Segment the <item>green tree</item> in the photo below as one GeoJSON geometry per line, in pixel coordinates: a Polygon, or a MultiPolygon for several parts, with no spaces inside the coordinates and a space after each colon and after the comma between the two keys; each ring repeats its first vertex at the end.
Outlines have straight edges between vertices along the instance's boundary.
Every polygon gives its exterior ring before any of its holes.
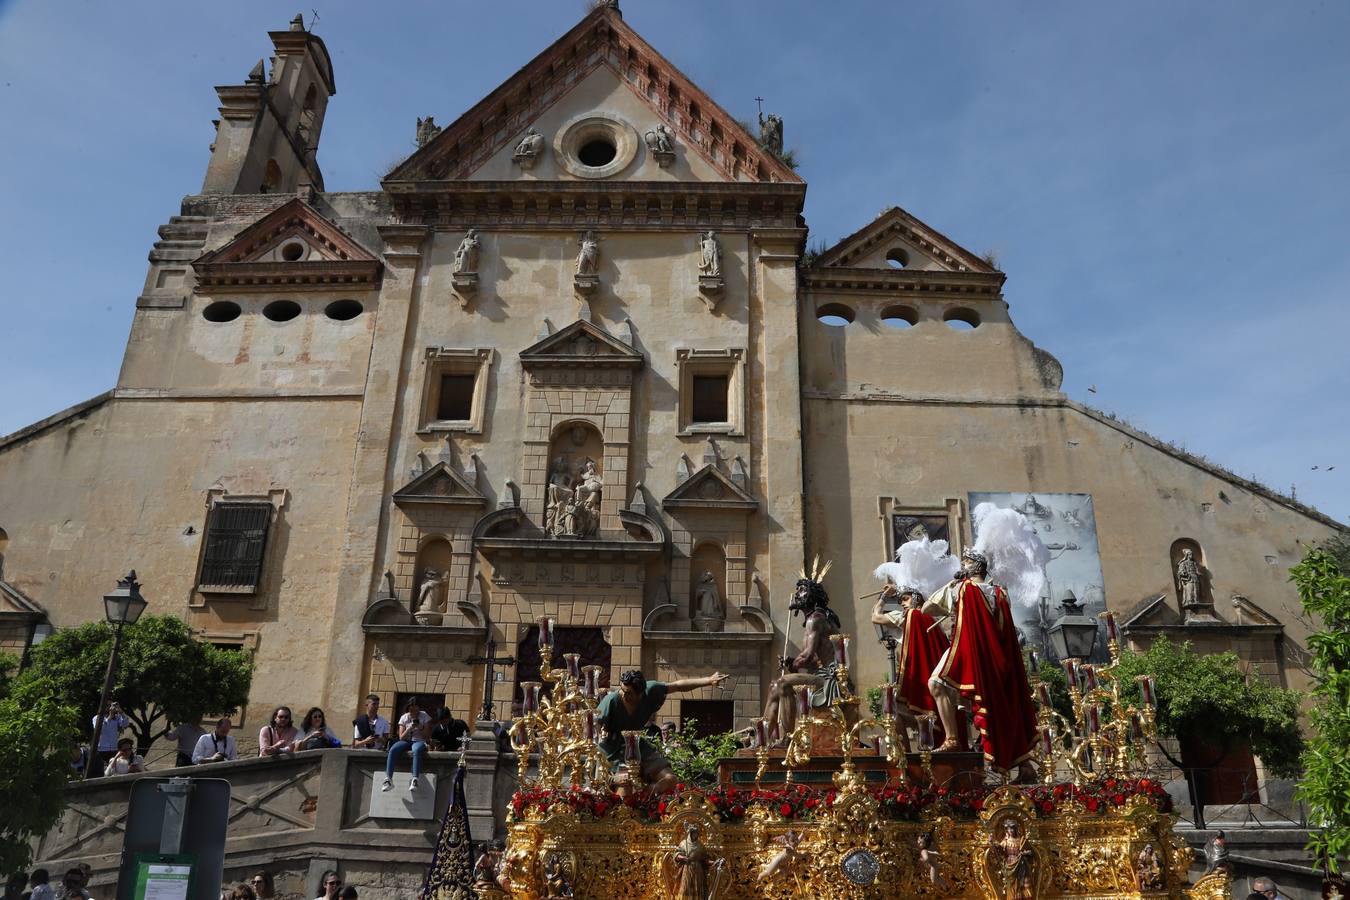
{"type": "MultiPolygon", "coordinates": [[[[1240,742],[1246,742],[1273,776],[1288,778],[1298,776],[1304,744],[1299,725],[1300,694],[1245,672],[1235,652],[1196,654],[1188,641],[1179,645],[1162,636],[1145,653],[1123,652],[1116,672],[1132,701],[1139,702],[1139,689],[1134,676],[1150,673],[1155,678],[1158,730],[1161,735],[1187,741],[1202,742],[1216,748],[1220,758],[1240,742]]],[[[1165,756],[1179,768],[1186,768],[1160,745],[1165,756]]]]}
{"type": "Polygon", "coordinates": [[[709,786],[717,782],[717,761],[722,758],[733,756],[739,747],[738,737],[735,731],[699,737],[696,720],[685,719],[673,739],[662,747],[662,751],[670,762],[672,769],[680,781],[693,785],[709,786]]]}
{"type": "MultiPolygon", "coordinates": [[[[113,694],[132,723],[139,751],[144,753],[154,741],[167,733],[171,723],[190,721],[208,713],[230,714],[246,702],[252,674],[252,655],[243,651],[223,650],[197,640],[183,621],[173,616],[147,616],[132,625],[125,626],[113,694]]],[[[102,621],[56,632],[31,652],[31,665],[14,680],[14,696],[26,702],[49,700],[76,707],[82,729],[90,727],[97,708],[113,638],[113,627],[102,621]]]]}
{"type": "Polygon", "coordinates": [[[12,657],[0,656],[0,796],[10,800],[0,818],[0,872],[16,872],[26,867],[31,857],[31,840],[54,826],[63,811],[65,786],[71,773],[69,766],[71,747],[77,738],[74,708],[48,699],[33,703],[21,702],[8,692],[13,683],[7,676],[18,664],[12,657]]]}
{"type": "Polygon", "coordinates": [[[1319,619],[1323,628],[1308,638],[1315,684],[1312,692],[1316,702],[1309,714],[1313,734],[1303,758],[1304,776],[1299,784],[1298,796],[1309,805],[1312,819],[1323,827],[1313,833],[1308,847],[1334,870],[1339,871],[1339,860],[1350,854],[1350,552],[1344,536],[1338,544],[1313,549],[1290,571],[1306,613],[1319,619]]]}

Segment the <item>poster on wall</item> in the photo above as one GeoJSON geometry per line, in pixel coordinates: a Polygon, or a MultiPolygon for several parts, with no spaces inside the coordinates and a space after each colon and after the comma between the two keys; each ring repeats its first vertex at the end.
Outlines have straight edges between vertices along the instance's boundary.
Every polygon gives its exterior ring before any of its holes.
{"type": "MultiPolygon", "coordinates": [[[[1014,619],[1024,635],[1028,646],[1038,648],[1048,660],[1053,658],[1047,633],[1061,614],[1060,605],[1066,591],[1072,591],[1086,614],[1095,617],[1106,608],[1092,496],[1084,493],[1053,493],[969,492],[970,510],[982,503],[992,503],[995,507],[1013,509],[1023,514],[1050,552],[1050,562],[1045,566],[1046,586],[1036,606],[1017,605],[1014,609],[1014,619]]],[[[1104,661],[1107,657],[1104,625],[1099,624],[1098,639],[1092,659],[1104,661]]]]}
{"type": "Polygon", "coordinates": [[[891,517],[892,529],[892,547],[897,548],[911,540],[918,540],[925,536],[932,541],[944,540],[950,543],[949,520],[946,513],[922,514],[893,513],[891,517]]]}

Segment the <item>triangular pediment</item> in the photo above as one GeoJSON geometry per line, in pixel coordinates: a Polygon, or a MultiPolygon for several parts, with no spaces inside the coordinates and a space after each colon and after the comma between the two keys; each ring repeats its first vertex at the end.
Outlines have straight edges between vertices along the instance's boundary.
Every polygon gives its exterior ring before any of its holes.
{"type": "Polygon", "coordinates": [[[480,179],[495,180],[571,180],[579,176],[556,158],[553,166],[511,167],[513,151],[532,127],[543,137],[540,160],[566,155],[568,128],[589,114],[613,114],[637,139],[633,160],[606,177],[641,180],[775,181],[800,183],[801,179],[775,155],[760,146],[758,139],[625,24],[618,10],[603,4],[454,122],[444,128],[386,176],[385,183],[480,179]],[[644,136],[659,124],[668,129],[675,157],[659,165],[644,136]]]}
{"type": "Polygon", "coordinates": [[[4,581],[0,581],[0,617],[8,621],[18,621],[28,623],[45,621],[47,616],[46,612],[42,607],[13,585],[4,581]]]}
{"type": "Polygon", "coordinates": [[[662,506],[667,509],[691,508],[752,510],[758,508],[758,501],[733,481],[714,464],[708,463],[692,474],[662,500],[662,506]]]}
{"type": "Polygon", "coordinates": [[[584,320],[577,321],[543,338],[519,353],[522,364],[526,368],[542,365],[575,365],[616,366],[636,368],[645,365],[645,358],[630,346],[592,323],[584,320]]]}
{"type": "Polygon", "coordinates": [[[813,265],[813,269],[842,268],[885,270],[907,270],[999,274],[998,269],[988,261],[971,252],[899,207],[891,207],[865,226],[824,251],[813,265]]]}
{"type": "Polygon", "coordinates": [[[302,199],[297,198],[287,202],[244,229],[223,246],[202,255],[193,264],[198,277],[198,286],[219,289],[280,285],[293,287],[372,286],[376,283],[382,264],[377,257],[302,199]]]}
{"type": "Polygon", "coordinates": [[[430,467],[393,494],[394,504],[401,507],[410,504],[431,504],[473,506],[486,505],[486,499],[464,476],[445,461],[441,461],[430,467]]]}

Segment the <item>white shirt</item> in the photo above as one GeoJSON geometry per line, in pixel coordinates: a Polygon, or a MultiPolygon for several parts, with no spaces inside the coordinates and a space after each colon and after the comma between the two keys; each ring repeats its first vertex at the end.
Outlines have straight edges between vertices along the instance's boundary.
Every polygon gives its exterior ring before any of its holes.
{"type": "MultiPolygon", "coordinates": [[[[398,739],[413,742],[420,741],[424,742],[428,740],[429,734],[430,715],[424,711],[419,711],[417,724],[416,728],[409,731],[406,736],[398,739]]],[[[412,716],[408,713],[404,713],[399,720],[400,734],[405,726],[412,725],[412,716]]]]}
{"type": "MultiPolygon", "coordinates": [[[[97,746],[98,752],[116,752],[118,740],[121,731],[129,727],[130,721],[126,714],[120,713],[113,716],[103,718],[101,730],[97,746]]],[[[98,723],[99,717],[95,716],[91,724],[98,723]]]]}
{"type": "Polygon", "coordinates": [[[125,759],[119,755],[112,758],[109,762],[105,770],[105,776],[110,776],[126,774],[130,773],[132,765],[137,765],[143,772],[145,768],[145,763],[143,757],[134,753],[130,759],[125,759]]]}
{"type": "MultiPolygon", "coordinates": [[[[381,738],[381,743],[387,743],[390,726],[388,720],[377,714],[374,718],[368,719],[372,734],[381,738]]],[[[353,730],[354,740],[360,740],[361,736],[358,729],[354,726],[353,730]]]]}
{"type": "Polygon", "coordinates": [[[200,764],[210,760],[216,753],[222,753],[227,761],[237,759],[236,742],[232,735],[218,736],[214,730],[203,735],[199,738],[191,755],[193,764],[200,764]]]}

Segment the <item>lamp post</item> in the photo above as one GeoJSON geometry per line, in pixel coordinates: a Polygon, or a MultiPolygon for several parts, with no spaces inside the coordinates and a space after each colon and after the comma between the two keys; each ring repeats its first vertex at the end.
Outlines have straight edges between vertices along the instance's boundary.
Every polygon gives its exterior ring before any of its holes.
{"type": "Polygon", "coordinates": [[[1085,614],[1072,591],[1066,591],[1061,601],[1062,614],[1050,629],[1048,635],[1052,649],[1060,660],[1072,658],[1085,659],[1090,656],[1094,648],[1097,636],[1097,620],[1085,614]]]}
{"type": "Polygon", "coordinates": [[[123,627],[136,622],[147,607],[147,602],[141,595],[136,573],[133,569],[125,578],[119,580],[117,588],[103,597],[106,619],[114,628],[114,639],[105,676],[105,680],[94,723],[93,738],[86,763],[85,778],[91,777],[98,751],[105,714],[113,686],[123,627]]]}

